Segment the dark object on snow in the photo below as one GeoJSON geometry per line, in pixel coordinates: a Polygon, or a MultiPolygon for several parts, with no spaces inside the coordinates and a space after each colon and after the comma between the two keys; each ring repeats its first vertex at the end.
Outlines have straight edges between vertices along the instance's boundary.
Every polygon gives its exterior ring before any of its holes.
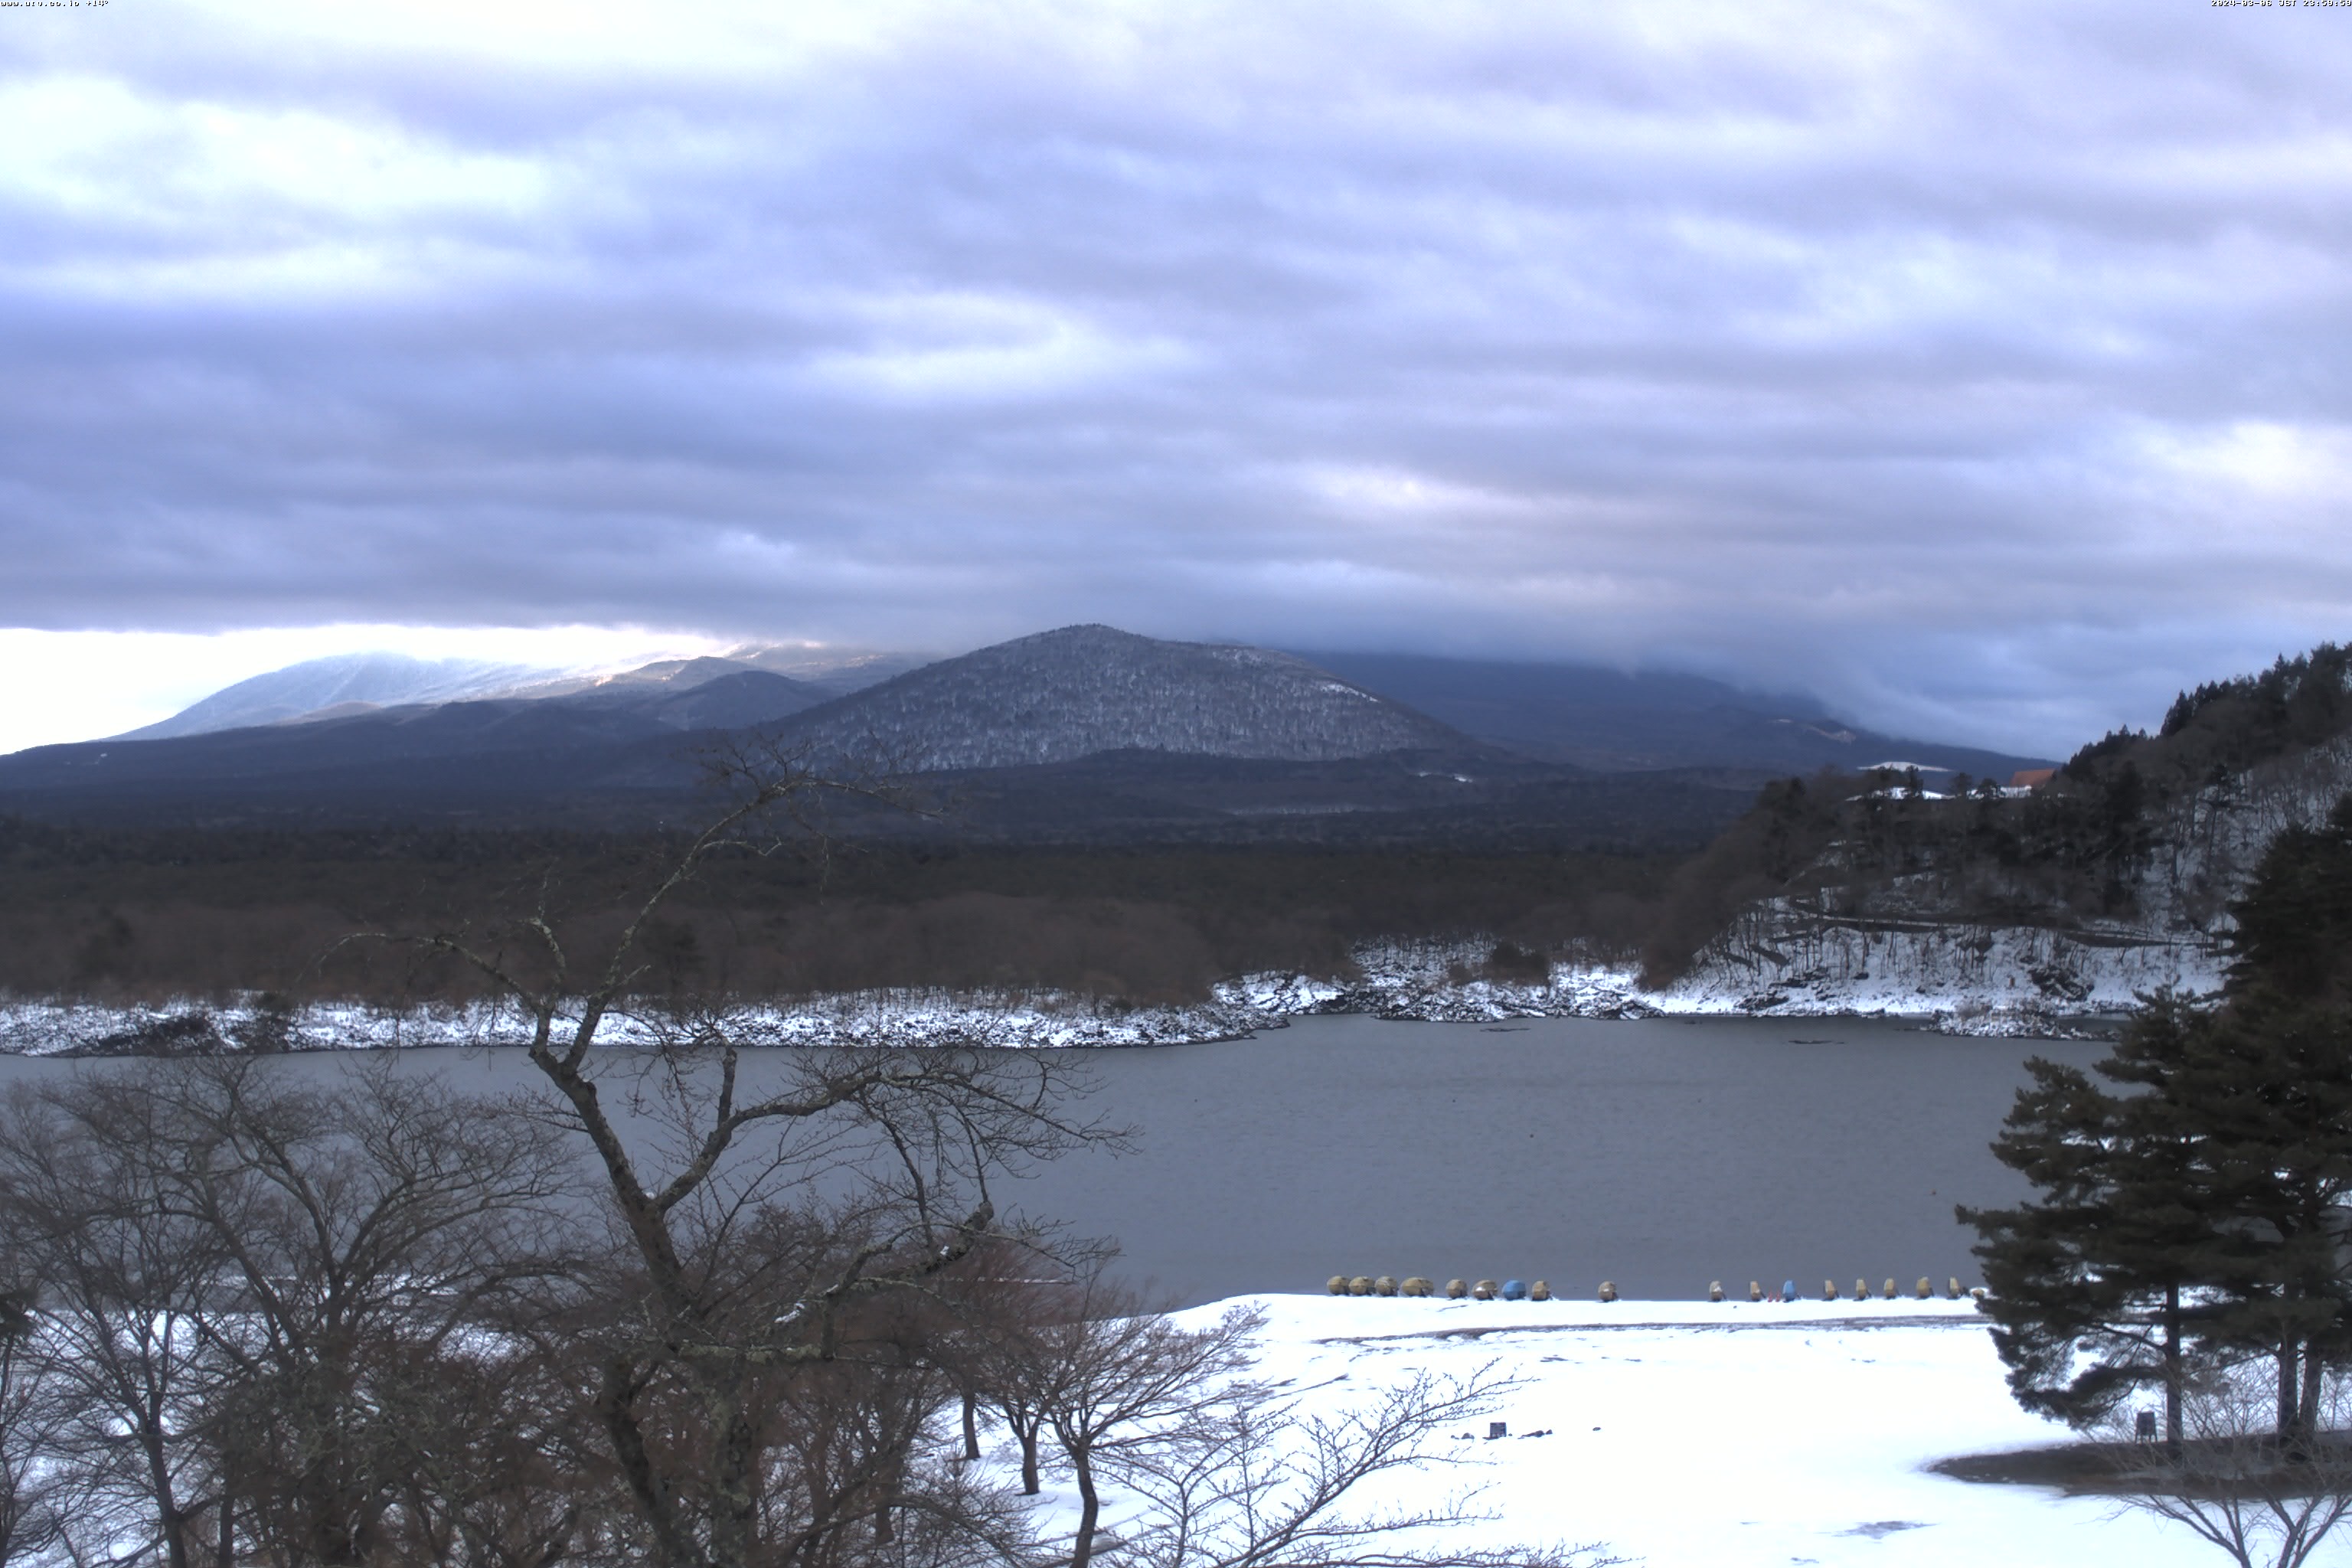
{"type": "Polygon", "coordinates": [[[1401,1286],[1401,1293],[1406,1297],[1423,1298],[1431,1295],[1433,1288],[1432,1282],[1426,1278],[1415,1276],[1407,1278],[1401,1286]]]}
{"type": "Polygon", "coordinates": [[[2157,1414],[2153,1409],[2141,1409],[2135,1414],[2135,1437],[2137,1442],[2153,1444],[2157,1439],[2158,1434],[2157,1414]]]}
{"type": "Polygon", "coordinates": [[[1529,1292],[1530,1299],[1537,1301],[1549,1301],[1552,1298],[1552,1293],[1546,1280],[1538,1279],[1532,1284],[1529,1292]]]}
{"type": "Polygon", "coordinates": [[[1449,1280],[1446,1289],[1447,1298],[1457,1300],[1466,1297],[1469,1293],[1469,1287],[1459,1278],[1449,1280]]]}
{"type": "Polygon", "coordinates": [[[1475,1299],[1481,1300],[1492,1300],[1498,1295],[1500,1288],[1497,1282],[1490,1279],[1479,1280],[1474,1288],[1472,1293],[1475,1299]]]}
{"type": "Polygon", "coordinates": [[[1487,1436],[1489,1440],[1501,1438],[1507,1436],[1507,1425],[1506,1421],[1495,1420],[1489,1422],[1487,1436]]]}
{"type": "Polygon", "coordinates": [[[1383,1297],[1395,1297],[1399,1289],[1398,1283],[1393,1277],[1382,1276],[1373,1279],[1372,1289],[1374,1294],[1383,1297]]]}
{"type": "Polygon", "coordinates": [[[1605,1303],[1618,1300],[1618,1293],[1612,1281],[1603,1281],[1600,1288],[1599,1300],[1605,1303]]]}
{"type": "Polygon", "coordinates": [[[1930,1278],[1922,1276],[1918,1279],[1916,1288],[1916,1297],[1923,1300],[1932,1299],[1934,1292],[1930,1278]]]}
{"type": "Polygon", "coordinates": [[[1341,1296],[1348,1293],[1349,1280],[1346,1276],[1333,1275],[1328,1282],[1328,1292],[1333,1296],[1341,1296]]]}
{"type": "Polygon", "coordinates": [[[1517,1279],[1510,1279],[1504,1282],[1500,1293],[1503,1299],[1508,1300],[1520,1300],[1526,1299],[1528,1292],[1525,1283],[1517,1279]]]}
{"type": "Polygon", "coordinates": [[[1372,1294],[1372,1280],[1368,1277],[1357,1276],[1348,1281],[1348,1293],[1351,1296],[1360,1297],[1372,1294]]]}

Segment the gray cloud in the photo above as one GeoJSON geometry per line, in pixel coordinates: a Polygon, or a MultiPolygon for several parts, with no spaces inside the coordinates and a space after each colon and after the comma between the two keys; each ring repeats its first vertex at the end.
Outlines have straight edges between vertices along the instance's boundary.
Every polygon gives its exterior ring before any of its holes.
{"type": "Polygon", "coordinates": [[[545,36],[318,16],[159,6],[11,14],[0,90],[0,622],[30,626],[204,629],[348,620],[530,625],[602,621],[947,648],[1084,618],[1166,635],[1673,663],[1819,689],[1872,721],[2044,750],[2157,711],[2173,689],[2352,628],[2352,11],[1995,5],[1706,7],[1574,17],[1547,5],[904,8],[616,36],[621,14],[551,12],[545,36]]]}

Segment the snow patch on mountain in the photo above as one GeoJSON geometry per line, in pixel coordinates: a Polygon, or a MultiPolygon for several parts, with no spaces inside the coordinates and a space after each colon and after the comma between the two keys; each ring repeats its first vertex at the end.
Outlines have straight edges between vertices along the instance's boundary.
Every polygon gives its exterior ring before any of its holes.
{"type": "Polygon", "coordinates": [[[158,722],[113,738],[119,740],[154,740],[290,721],[327,711],[442,702],[481,697],[532,681],[551,679],[557,672],[524,665],[461,658],[428,660],[386,651],[338,655],[309,660],[239,681],[158,722]]]}

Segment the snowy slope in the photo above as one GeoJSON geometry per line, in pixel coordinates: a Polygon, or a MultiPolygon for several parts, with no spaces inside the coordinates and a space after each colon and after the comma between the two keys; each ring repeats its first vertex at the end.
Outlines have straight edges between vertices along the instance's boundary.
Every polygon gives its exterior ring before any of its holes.
{"type": "MultiPolygon", "coordinates": [[[[1484,1423],[1440,1440],[1436,1452],[1454,1460],[1389,1483],[1373,1503],[1405,1507],[1482,1485],[1492,1522],[1458,1528],[1450,1545],[1596,1542],[1650,1568],[1798,1563],[1831,1568],[1918,1568],[1962,1564],[2056,1568],[2113,1563],[2142,1568],[2203,1568],[2215,1551],[2178,1527],[2039,1489],[1969,1485],[1927,1471],[1939,1458],[2066,1440],[2065,1429],[2020,1412],[2010,1399],[1987,1334],[1967,1302],[1492,1303],[1264,1295],[1191,1310],[1179,1321],[1204,1328],[1237,1304],[1265,1312],[1255,1373],[1304,1396],[1309,1412],[1339,1412],[1423,1371],[1460,1378],[1491,1363],[1522,1381],[1493,1412],[1514,1436],[1486,1442],[1484,1423]]],[[[1065,1530],[1076,1509],[1066,1477],[1053,1478],[1042,1520],[1065,1530]]],[[[1114,1531],[1132,1502],[1113,1493],[1105,1521],[1114,1531]]],[[[988,1459],[1001,1468],[1013,1458],[999,1441],[988,1459]]]]}

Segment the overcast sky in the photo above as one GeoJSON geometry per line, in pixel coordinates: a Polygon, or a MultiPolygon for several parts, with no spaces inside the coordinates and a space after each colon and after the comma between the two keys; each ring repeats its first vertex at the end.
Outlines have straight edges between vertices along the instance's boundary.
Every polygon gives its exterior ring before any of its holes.
{"type": "Polygon", "coordinates": [[[2058,753],[2116,722],[2153,722],[2175,689],[2352,629],[2352,10],[2168,0],[1687,5],[1164,4],[333,5],[84,4],[0,10],[0,747],[106,732],[304,653],[379,643],[505,657],[790,638],[950,651],[1076,620],[1185,638],[1602,659],[1803,686],[1879,727],[2058,753]]]}

